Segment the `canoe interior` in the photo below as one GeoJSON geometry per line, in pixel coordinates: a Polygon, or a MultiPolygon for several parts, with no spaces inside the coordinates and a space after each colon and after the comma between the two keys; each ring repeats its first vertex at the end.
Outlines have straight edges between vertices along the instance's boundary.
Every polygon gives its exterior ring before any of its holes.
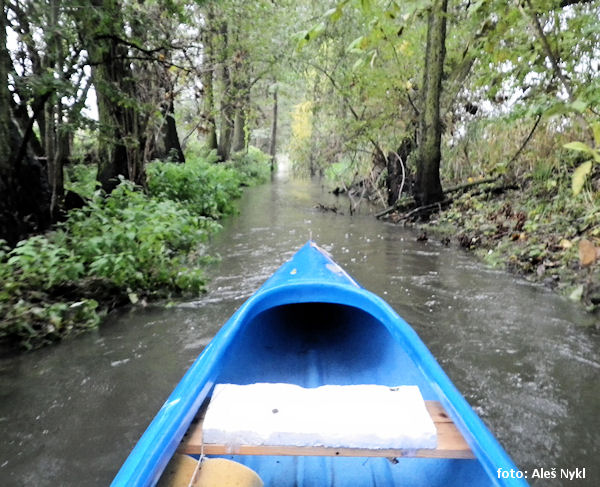
{"type": "MultiPolygon", "coordinates": [[[[425,400],[437,401],[441,399],[417,365],[392,337],[384,325],[366,312],[350,306],[325,303],[305,303],[278,306],[262,312],[246,323],[228,350],[216,383],[248,384],[258,382],[285,382],[307,387],[314,387],[326,384],[340,384],[418,385],[425,400]]],[[[418,485],[441,486],[490,485],[494,482],[486,474],[478,460],[452,459],[404,458],[394,460],[383,458],[352,458],[292,456],[226,456],[242,463],[257,471],[267,486],[285,487],[290,486],[414,486],[418,485]]]]}

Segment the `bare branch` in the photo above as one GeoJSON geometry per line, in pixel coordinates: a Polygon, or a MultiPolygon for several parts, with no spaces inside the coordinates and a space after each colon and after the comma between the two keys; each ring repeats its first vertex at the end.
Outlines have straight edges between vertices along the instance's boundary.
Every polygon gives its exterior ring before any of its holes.
{"type": "Polygon", "coordinates": [[[531,130],[526,138],[518,150],[511,159],[508,164],[509,165],[510,165],[517,159],[528,143],[532,137],[543,115],[539,114],[531,130]]]}

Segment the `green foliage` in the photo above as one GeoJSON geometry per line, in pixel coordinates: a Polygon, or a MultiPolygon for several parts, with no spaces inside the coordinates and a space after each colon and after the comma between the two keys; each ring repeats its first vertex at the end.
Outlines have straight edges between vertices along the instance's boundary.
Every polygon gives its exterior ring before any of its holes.
{"type": "MultiPolygon", "coordinates": [[[[0,241],[0,337],[11,337],[26,347],[33,347],[97,325],[111,301],[127,299],[134,303],[143,298],[185,294],[197,295],[206,285],[202,267],[207,261],[204,246],[209,236],[221,228],[215,219],[234,210],[232,200],[240,195],[240,186],[256,180],[258,174],[262,174],[269,158],[255,148],[229,165],[209,163],[213,155],[189,157],[186,164],[154,162],[149,167],[149,195],[125,179],[108,197],[99,191],[89,195],[89,203],[83,208],[70,211],[67,220],[49,234],[28,238],[9,251],[0,241]]],[[[72,171],[72,186],[75,191],[88,185],[91,172],[88,166],[75,166],[72,171]]]]}
{"type": "Polygon", "coordinates": [[[150,163],[147,167],[148,179],[148,189],[151,196],[170,199],[184,203],[188,207],[196,214],[213,218],[218,218],[223,215],[234,211],[232,200],[240,195],[240,187],[242,180],[240,174],[224,165],[207,163],[202,159],[189,157],[185,165],[175,163],[157,162],[150,163]],[[199,191],[200,186],[203,190],[199,191]]]}
{"type": "Polygon", "coordinates": [[[293,161],[296,172],[300,173],[303,167],[308,167],[312,170],[311,164],[314,157],[313,152],[315,149],[310,142],[313,135],[313,103],[310,101],[305,101],[294,106],[291,115],[291,137],[289,145],[289,149],[293,155],[293,161]]]}
{"type": "Polygon", "coordinates": [[[189,259],[189,254],[196,250],[218,226],[213,220],[195,214],[178,201],[149,197],[124,180],[108,199],[99,194],[86,208],[72,211],[63,227],[66,235],[65,243],[76,250],[78,258],[84,263],[88,275],[108,279],[121,288],[128,288],[136,292],[151,293],[156,289],[198,293],[202,289],[203,280],[194,281],[180,277],[187,274],[189,266],[195,263],[189,259]]]}
{"type": "MultiPolygon", "coordinates": [[[[71,159],[76,165],[90,163],[98,159],[98,147],[99,143],[97,135],[94,131],[87,127],[81,128],[74,133],[73,138],[71,152],[71,159]]],[[[88,122],[89,125],[94,126],[94,122],[88,122]]],[[[70,166],[65,167],[67,170],[70,166]]]]}
{"type": "Polygon", "coordinates": [[[254,146],[249,146],[247,152],[239,152],[234,154],[228,164],[236,170],[242,177],[242,185],[250,185],[264,183],[269,179],[271,171],[271,157],[254,146]]]}
{"type": "Polygon", "coordinates": [[[194,213],[215,219],[235,211],[233,200],[241,195],[241,186],[248,186],[266,181],[270,171],[270,156],[251,146],[247,153],[241,152],[233,155],[229,162],[222,164],[216,164],[217,156],[215,151],[208,152],[203,148],[198,148],[194,151],[187,154],[187,162],[183,164],[159,162],[150,163],[147,167],[149,195],[157,197],[165,198],[181,202],[194,213]],[[203,191],[197,191],[200,186],[203,191]]]}
{"type": "Polygon", "coordinates": [[[573,174],[572,181],[572,188],[574,196],[576,196],[581,192],[588,177],[592,171],[592,166],[593,162],[600,163],[600,122],[597,122],[591,125],[594,137],[594,141],[597,148],[593,148],[586,144],[581,142],[571,142],[563,145],[565,148],[582,153],[591,159],[586,161],[577,167],[573,174]]]}
{"type": "Polygon", "coordinates": [[[78,259],[72,249],[64,247],[45,236],[35,236],[20,242],[7,256],[6,264],[12,275],[13,285],[20,287],[27,286],[40,289],[47,290],[59,284],[80,278],[84,272],[84,266],[78,259]]]}
{"type": "Polygon", "coordinates": [[[15,302],[6,303],[0,300],[0,316],[3,316],[0,328],[0,338],[8,338],[19,341],[20,345],[27,349],[62,338],[70,334],[93,328],[99,324],[101,316],[98,312],[98,302],[93,299],[84,299],[73,302],[49,302],[21,299],[15,302]]]}
{"type": "Polygon", "coordinates": [[[343,158],[343,159],[328,166],[325,171],[325,177],[331,182],[336,185],[340,185],[343,187],[348,188],[359,181],[367,177],[370,169],[370,164],[363,161],[357,160],[354,161],[348,158],[343,158]]]}
{"type": "Polygon", "coordinates": [[[70,190],[87,199],[91,199],[93,196],[95,191],[99,188],[99,184],[96,179],[97,169],[96,165],[76,164],[65,167],[64,173],[65,177],[64,186],[65,190],[70,190]]]}
{"type": "Polygon", "coordinates": [[[73,250],[54,241],[55,234],[47,236],[36,236],[21,242],[11,251],[5,248],[0,250],[0,276],[2,280],[0,287],[0,338],[9,337],[17,340],[26,348],[67,335],[72,332],[97,326],[100,318],[97,312],[98,302],[90,298],[83,298],[76,301],[64,300],[57,302],[48,299],[51,290],[82,278],[85,273],[84,265],[73,250]]]}
{"type": "Polygon", "coordinates": [[[149,296],[170,293],[198,293],[203,289],[204,279],[199,267],[202,242],[219,227],[213,220],[194,214],[176,201],[150,198],[127,182],[122,182],[109,198],[97,193],[86,208],[72,211],[67,220],[58,230],[46,236],[36,236],[22,242],[10,252],[4,252],[0,265],[0,274],[7,277],[3,282],[0,294],[0,309],[4,314],[0,328],[0,336],[16,336],[25,347],[35,345],[99,324],[98,302],[92,299],[65,300],[61,294],[76,287],[84,292],[87,280],[117,293],[149,296]]]}

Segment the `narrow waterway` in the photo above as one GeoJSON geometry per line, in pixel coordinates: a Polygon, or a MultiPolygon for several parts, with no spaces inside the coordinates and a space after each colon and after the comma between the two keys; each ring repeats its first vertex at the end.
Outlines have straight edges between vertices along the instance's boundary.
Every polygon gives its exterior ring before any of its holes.
{"type": "MultiPolygon", "coordinates": [[[[574,481],[568,485],[600,485],[600,351],[600,335],[593,329],[594,319],[567,300],[503,272],[489,270],[461,251],[431,242],[417,242],[414,234],[400,227],[378,221],[368,214],[348,216],[348,200],[335,198],[314,182],[290,180],[282,173],[274,183],[248,189],[240,202],[240,214],[225,221],[223,230],[212,240],[209,250],[223,258],[211,267],[208,293],[195,301],[172,306],[137,307],[114,313],[99,330],[33,353],[0,359],[0,486],[107,486],[126,456],[183,373],[233,311],[282,263],[310,237],[320,244],[363,286],[383,297],[415,328],[451,378],[523,470],[586,467],[586,479],[574,481]],[[338,206],[345,215],[325,213],[315,208],[316,202],[338,206]]],[[[532,485],[565,485],[565,480],[533,480],[532,485]]]]}

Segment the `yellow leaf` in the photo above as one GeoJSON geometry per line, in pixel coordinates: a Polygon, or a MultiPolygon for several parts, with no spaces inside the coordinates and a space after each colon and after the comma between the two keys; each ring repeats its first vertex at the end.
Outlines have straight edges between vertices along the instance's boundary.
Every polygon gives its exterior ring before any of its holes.
{"type": "Polygon", "coordinates": [[[561,248],[566,249],[564,250],[571,248],[573,245],[571,241],[567,239],[562,239],[559,244],[561,248]]]}

